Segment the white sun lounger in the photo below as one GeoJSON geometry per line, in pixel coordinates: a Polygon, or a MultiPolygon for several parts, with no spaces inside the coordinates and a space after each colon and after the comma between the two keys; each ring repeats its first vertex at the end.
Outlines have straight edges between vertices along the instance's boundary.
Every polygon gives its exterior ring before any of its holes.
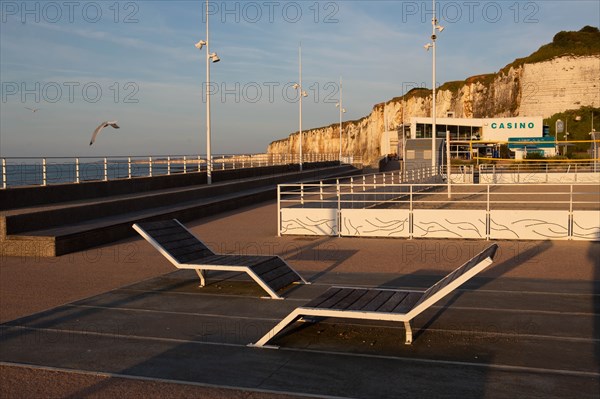
{"type": "Polygon", "coordinates": [[[434,285],[425,291],[413,291],[405,290],[338,287],[331,287],[326,292],[302,307],[297,308],[254,344],[249,346],[263,347],[287,326],[304,317],[321,317],[344,318],[404,322],[406,333],[406,344],[412,344],[412,332],[410,324],[411,320],[491,264],[498,246],[493,244],[439,281],[434,285]]]}
{"type": "Polygon", "coordinates": [[[278,256],[251,256],[226,254],[222,255],[216,254],[212,251],[177,220],[173,219],[164,221],[136,223],[132,227],[176,267],[180,269],[192,269],[196,271],[200,279],[200,288],[206,285],[206,271],[217,271],[245,272],[255,281],[274,299],[284,299],[276,293],[292,284],[309,283],[278,256]]]}

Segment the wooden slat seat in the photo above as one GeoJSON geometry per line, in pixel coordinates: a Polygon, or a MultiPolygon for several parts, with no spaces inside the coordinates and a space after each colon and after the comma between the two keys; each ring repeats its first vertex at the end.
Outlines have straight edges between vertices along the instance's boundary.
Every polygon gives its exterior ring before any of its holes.
{"type": "Polygon", "coordinates": [[[279,323],[252,346],[263,347],[280,332],[289,325],[304,317],[330,317],[403,322],[406,330],[406,344],[412,344],[412,331],[410,325],[411,320],[448,294],[483,270],[492,263],[497,249],[497,244],[493,244],[443,278],[430,288],[424,291],[399,290],[393,289],[341,287],[332,287],[322,294],[301,307],[297,308],[279,323]]]}
{"type": "Polygon", "coordinates": [[[283,299],[276,293],[294,283],[309,284],[279,256],[264,256],[221,254],[216,254],[212,251],[177,220],[173,219],[164,221],[137,223],[133,225],[134,229],[151,244],[176,267],[180,269],[194,269],[200,278],[201,288],[205,285],[206,272],[210,270],[245,272],[265,290],[272,299],[283,299]]]}

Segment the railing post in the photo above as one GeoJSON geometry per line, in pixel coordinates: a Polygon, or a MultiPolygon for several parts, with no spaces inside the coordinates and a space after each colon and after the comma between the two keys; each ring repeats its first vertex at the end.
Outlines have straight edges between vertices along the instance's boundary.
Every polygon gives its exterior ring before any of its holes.
{"type": "Polygon", "coordinates": [[[363,193],[365,190],[366,192],[366,177],[364,174],[362,177],[363,182],[362,180],[363,193]]]}
{"type": "Polygon", "coordinates": [[[354,194],[354,180],[353,175],[350,179],[350,188],[351,194],[354,194]]]}
{"type": "Polygon", "coordinates": [[[47,171],[46,162],[46,158],[43,158],[42,161],[42,185],[45,186],[47,185],[47,171]]]}
{"type": "MultiPolygon", "coordinates": [[[[187,156],[184,155],[183,158],[183,173],[186,174],[187,172],[187,156]]],[[[198,164],[199,166],[199,170],[200,168],[200,162],[198,164]]]]}
{"type": "Polygon", "coordinates": [[[337,227],[336,225],[337,233],[338,237],[341,237],[341,225],[342,227],[341,219],[341,191],[339,179],[336,179],[337,191],[337,203],[338,201],[337,208],[337,227]]]}
{"type": "Polygon", "coordinates": [[[277,185],[277,226],[278,237],[281,237],[281,190],[280,185],[277,185]]]}
{"type": "Polygon", "coordinates": [[[568,234],[569,240],[573,240],[573,184],[570,184],[570,189],[569,210],[568,230],[568,234]]]}
{"type": "Polygon", "coordinates": [[[409,186],[409,239],[413,239],[413,226],[414,222],[413,211],[413,186],[412,182],[409,186]]]}
{"type": "Polygon", "coordinates": [[[75,160],[75,180],[77,184],[80,183],[80,163],[78,156],[75,160]]]}
{"type": "Polygon", "coordinates": [[[486,189],[487,192],[486,195],[486,240],[490,240],[491,228],[491,222],[490,207],[491,209],[490,202],[490,186],[491,185],[487,184],[486,189]]]}
{"type": "Polygon", "coordinates": [[[104,178],[103,180],[106,181],[108,181],[108,172],[107,163],[107,159],[106,156],[103,160],[104,178]]]}
{"type": "Polygon", "coordinates": [[[319,186],[320,192],[320,200],[323,201],[323,182],[321,179],[320,184],[320,188],[319,186]]]}
{"type": "Polygon", "coordinates": [[[153,172],[152,169],[152,158],[153,157],[149,156],[149,177],[152,177],[153,174],[151,173],[153,172]]]}
{"type": "Polygon", "coordinates": [[[2,185],[3,189],[5,189],[7,188],[7,184],[6,165],[6,160],[4,157],[2,160],[2,185]]]}
{"type": "Polygon", "coordinates": [[[132,165],[131,158],[129,155],[128,160],[128,179],[131,179],[132,177],[132,165]]]}
{"type": "Polygon", "coordinates": [[[167,175],[171,176],[171,158],[169,155],[167,158],[167,175]]]}
{"type": "Polygon", "coordinates": [[[301,183],[300,187],[301,193],[300,191],[301,201],[301,205],[304,205],[304,183],[301,183]]]}

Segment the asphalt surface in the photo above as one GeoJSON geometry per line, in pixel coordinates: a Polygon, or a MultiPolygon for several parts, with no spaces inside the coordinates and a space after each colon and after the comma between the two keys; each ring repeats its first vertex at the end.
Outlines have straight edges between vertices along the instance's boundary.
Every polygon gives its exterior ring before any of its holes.
{"type": "Polygon", "coordinates": [[[187,224],[215,252],[281,256],[313,284],[287,289],[284,301],[260,299],[265,293],[243,274],[211,273],[208,286],[200,289],[194,271],[178,271],[141,238],[53,259],[5,257],[0,268],[0,397],[201,397],[234,398],[342,397],[359,398],[438,397],[598,398],[600,391],[600,243],[573,241],[502,241],[493,265],[413,321],[414,343],[406,347],[402,323],[328,319],[294,324],[273,341],[280,349],[262,349],[248,347],[296,307],[306,303],[332,285],[425,289],[489,244],[484,241],[374,239],[276,236],[276,203],[267,203],[187,224]]]}

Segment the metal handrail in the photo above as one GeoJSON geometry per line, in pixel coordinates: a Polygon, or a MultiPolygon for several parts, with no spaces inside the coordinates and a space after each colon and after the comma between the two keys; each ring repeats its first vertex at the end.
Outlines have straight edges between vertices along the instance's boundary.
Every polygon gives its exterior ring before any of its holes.
{"type": "MultiPolygon", "coordinates": [[[[98,157],[90,156],[68,157],[1,157],[1,188],[35,185],[45,186],[50,184],[79,183],[89,181],[104,181],[185,173],[202,172],[206,170],[206,158],[199,155],[150,155],[146,156],[110,156],[98,157]]],[[[292,164],[298,163],[299,159],[298,154],[266,154],[228,154],[212,156],[212,162],[215,170],[231,170],[292,164]]],[[[338,154],[321,154],[309,153],[303,155],[303,162],[317,162],[338,161],[338,154]]],[[[361,162],[360,157],[349,158],[345,157],[353,162],[361,162]]]]}
{"type": "MultiPolygon", "coordinates": [[[[278,186],[278,204],[291,204],[300,205],[298,198],[302,197],[302,204],[322,203],[327,204],[340,203],[344,204],[359,203],[383,204],[390,203],[402,204],[406,203],[427,204],[438,203],[485,204],[489,205],[496,204],[569,204],[596,204],[600,211],[600,194],[596,189],[598,185],[587,183],[553,184],[533,184],[525,187],[511,184],[479,184],[461,185],[462,188],[476,188],[476,191],[454,191],[453,201],[448,201],[445,190],[448,186],[444,184],[387,184],[387,189],[367,192],[353,192],[353,190],[362,188],[364,184],[339,183],[335,184],[303,183],[302,185],[288,184],[282,184],[278,186]],[[494,197],[514,196],[516,197],[533,196],[537,194],[547,196],[561,196],[565,199],[554,198],[550,202],[538,197],[525,201],[521,198],[513,200],[499,199],[494,197]],[[521,187],[529,189],[524,191],[514,190],[500,192],[491,190],[500,187],[507,187],[514,188],[521,187]],[[461,199],[460,196],[471,195],[485,196],[485,200],[481,199],[461,199]],[[546,190],[530,191],[531,186],[542,188],[556,186],[554,190],[546,190]],[[414,198],[419,196],[441,197],[439,200],[414,198]],[[380,196],[379,199],[365,199],[366,194],[380,196]],[[594,200],[575,199],[579,196],[595,197],[594,200]],[[590,187],[591,191],[584,191],[582,187],[590,187]],[[428,190],[424,192],[419,192],[419,188],[428,190]],[[402,198],[408,195],[412,193],[409,199],[402,198]],[[438,191],[430,191],[437,188],[444,190],[438,191]],[[319,191],[308,191],[312,188],[319,191]],[[561,192],[558,187],[565,188],[561,192]],[[393,190],[394,186],[400,190],[393,190]]],[[[377,187],[383,189],[383,185],[377,187]]]]}

